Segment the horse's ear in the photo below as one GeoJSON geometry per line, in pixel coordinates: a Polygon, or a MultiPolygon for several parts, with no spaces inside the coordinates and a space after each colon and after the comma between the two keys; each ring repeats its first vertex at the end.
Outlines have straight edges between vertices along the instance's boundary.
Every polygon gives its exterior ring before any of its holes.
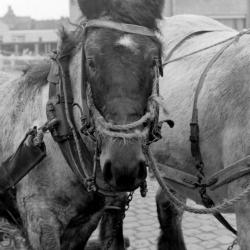
{"type": "Polygon", "coordinates": [[[97,18],[108,9],[109,1],[111,0],[78,0],[78,4],[84,16],[88,19],[93,19],[97,18]]]}
{"type": "Polygon", "coordinates": [[[149,9],[150,13],[152,13],[154,17],[158,19],[162,19],[163,12],[164,10],[165,0],[140,0],[144,3],[144,7],[145,6],[149,9]]]}

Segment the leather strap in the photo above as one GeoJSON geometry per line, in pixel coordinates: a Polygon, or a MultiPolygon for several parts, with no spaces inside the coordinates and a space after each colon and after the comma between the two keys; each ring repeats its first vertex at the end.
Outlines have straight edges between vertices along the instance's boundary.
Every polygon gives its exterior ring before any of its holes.
{"type": "Polygon", "coordinates": [[[81,89],[82,105],[82,109],[84,117],[81,118],[85,120],[85,126],[90,126],[90,113],[87,102],[87,82],[86,75],[87,75],[85,71],[85,65],[86,57],[85,59],[84,45],[82,48],[82,59],[81,64],[82,62],[81,69],[81,82],[82,80],[81,89]]]}
{"type": "Polygon", "coordinates": [[[246,175],[249,175],[250,173],[250,155],[249,155],[244,158],[232,164],[208,178],[207,183],[214,183],[213,185],[209,186],[209,189],[213,190],[212,191],[222,186],[240,178],[246,175]]]}
{"type": "MultiPolygon", "coordinates": [[[[207,187],[212,191],[216,190],[224,185],[231,183],[233,181],[250,174],[250,154],[244,158],[228,166],[216,173],[206,179],[207,187]]],[[[190,189],[196,189],[198,182],[197,176],[192,175],[165,164],[157,164],[161,171],[164,179],[169,180],[176,183],[184,186],[190,189]]]]}
{"type": "Polygon", "coordinates": [[[177,169],[173,167],[167,166],[169,165],[157,163],[157,165],[163,176],[162,176],[165,180],[169,181],[168,180],[183,186],[186,188],[194,190],[195,189],[196,189],[195,183],[199,182],[198,181],[197,177],[193,175],[191,175],[183,171],[177,169]]]}
{"type": "Polygon", "coordinates": [[[86,30],[91,27],[94,28],[107,28],[117,30],[123,32],[135,34],[152,37],[156,37],[155,32],[150,29],[149,29],[146,27],[132,24],[120,23],[115,22],[106,20],[93,19],[88,21],[83,25],[86,30]]]}

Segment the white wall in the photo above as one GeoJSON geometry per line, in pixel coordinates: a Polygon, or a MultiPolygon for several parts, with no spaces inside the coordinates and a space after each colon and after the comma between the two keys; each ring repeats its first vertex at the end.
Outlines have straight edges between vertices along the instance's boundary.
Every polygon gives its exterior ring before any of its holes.
{"type": "Polygon", "coordinates": [[[79,23],[79,20],[80,22],[82,16],[81,13],[80,8],[79,8],[77,0],[69,0],[70,4],[70,18],[71,22],[75,23],[79,23]]]}
{"type": "Polygon", "coordinates": [[[8,31],[9,29],[7,25],[0,21],[0,35],[2,35],[8,31]]]}
{"type": "Polygon", "coordinates": [[[170,10],[172,7],[174,14],[196,14],[213,16],[218,15],[246,15],[247,11],[247,1],[249,0],[166,0],[166,2],[165,11],[166,15],[172,10],[170,10]],[[173,6],[171,7],[171,1],[173,6]]]}

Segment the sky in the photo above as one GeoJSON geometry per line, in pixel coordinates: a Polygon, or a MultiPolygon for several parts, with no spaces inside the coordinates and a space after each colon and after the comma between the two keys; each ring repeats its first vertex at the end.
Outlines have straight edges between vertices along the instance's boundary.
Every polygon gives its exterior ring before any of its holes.
{"type": "Polygon", "coordinates": [[[8,5],[11,5],[13,9],[15,14],[19,16],[30,16],[35,19],[56,19],[62,17],[60,16],[68,17],[69,15],[69,0],[0,0],[0,17],[4,15],[7,11],[8,7],[8,5]]]}

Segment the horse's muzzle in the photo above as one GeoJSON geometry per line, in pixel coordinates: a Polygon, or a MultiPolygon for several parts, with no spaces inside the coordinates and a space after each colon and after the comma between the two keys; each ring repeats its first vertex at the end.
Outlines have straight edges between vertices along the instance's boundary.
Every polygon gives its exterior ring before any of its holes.
{"type": "Polygon", "coordinates": [[[118,191],[130,191],[134,190],[140,186],[147,176],[147,165],[145,157],[141,149],[141,145],[137,145],[133,144],[123,145],[119,147],[116,145],[112,145],[109,149],[107,153],[102,153],[100,157],[101,166],[104,178],[107,183],[118,191]]]}

